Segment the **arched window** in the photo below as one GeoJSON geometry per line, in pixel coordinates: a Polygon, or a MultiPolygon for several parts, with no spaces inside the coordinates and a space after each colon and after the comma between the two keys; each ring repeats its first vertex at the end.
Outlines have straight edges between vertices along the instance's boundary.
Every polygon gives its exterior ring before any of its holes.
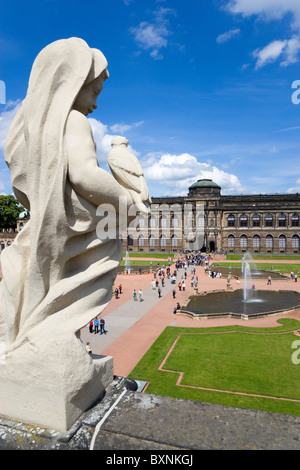
{"type": "Polygon", "coordinates": [[[228,227],[232,227],[235,226],[235,216],[233,214],[229,214],[227,218],[228,226],[228,227]]]}
{"type": "Polygon", "coordinates": [[[260,215],[258,214],[254,214],[253,217],[252,221],[253,223],[253,227],[259,227],[260,225],[260,215]]]}
{"type": "Polygon", "coordinates": [[[149,223],[149,224],[151,228],[155,228],[156,226],[156,220],[154,216],[150,216],[149,223]]]}
{"type": "Polygon", "coordinates": [[[268,213],[267,215],[266,213],[265,220],[265,226],[268,227],[273,227],[273,218],[272,214],[268,213]]]}
{"type": "Polygon", "coordinates": [[[156,241],[155,237],[154,235],[150,235],[149,238],[149,246],[151,247],[155,247],[156,241]]]}
{"type": "Polygon", "coordinates": [[[166,216],[162,216],[160,220],[160,226],[163,228],[167,227],[167,218],[166,216]]]}
{"type": "Polygon", "coordinates": [[[292,240],[292,248],[295,249],[299,250],[299,236],[297,235],[293,235],[292,240]]]}
{"type": "Polygon", "coordinates": [[[143,216],[139,216],[138,219],[138,224],[140,228],[144,228],[146,224],[145,222],[145,218],[143,216]]]}
{"type": "Polygon", "coordinates": [[[228,248],[234,248],[235,244],[235,237],[233,235],[229,235],[228,237],[228,241],[227,242],[228,248]]]}
{"type": "Polygon", "coordinates": [[[204,214],[200,214],[197,218],[197,227],[200,228],[202,227],[203,229],[205,225],[205,221],[204,214]]]}
{"type": "Polygon", "coordinates": [[[279,238],[279,248],[284,249],[286,248],[286,236],[284,235],[280,235],[279,238]]]}
{"type": "Polygon", "coordinates": [[[292,221],[292,226],[297,227],[299,226],[299,215],[296,213],[295,212],[292,216],[291,223],[292,221]]]}
{"type": "Polygon", "coordinates": [[[258,235],[254,235],[253,238],[253,248],[257,248],[256,249],[260,248],[260,236],[258,235]]]}
{"type": "Polygon", "coordinates": [[[128,235],[127,240],[127,244],[128,246],[132,246],[133,244],[133,237],[130,235],[128,235]]]}
{"type": "Polygon", "coordinates": [[[174,215],[173,217],[172,215],[171,223],[173,228],[178,228],[179,226],[179,221],[178,217],[174,215]]]}
{"type": "Polygon", "coordinates": [[[144,237],[145,236],[141,235],[138,237],[138,246],[140,247],[144,247],[144,237]]]}
{"type": "Polygon", "coordinates": [[[286,225],[286,218],[285,214],[281,213],[280,215],[279,213],[278,220],[278,226],[281,227],[285,227],[286,225]]]}
{"type": "Polygon", "coordinates": [[[243,248],[247,248],[248,244],[248,239],[246,235],[241,235],[240,240],[240,247],[243,248]]]}
{"type": "Polygon", "coordinates": [[[162,247],[166,247],[167,243],[167,237],[165,235],[161,235],[160,240],[160,246],[162,247]]]}
{"type": "Polygon", "coordinates": [[[177,235],[174,234],[171,238],[172,246],[174,248],[176,248],[178,245],[178,239],[177,235]]]}
{"type": "Polygon", "coordinates": [[[248,216],[247,218],[246,214],[242,214],[240,217],[240,227],[247,227],[248,225],[248,216]]]}
{"type": "Polygon", "coordinates": [[[266,238],[266,248],[272,249],[273,247],[273,236],[271,235],[267,235],[266,238]]]}

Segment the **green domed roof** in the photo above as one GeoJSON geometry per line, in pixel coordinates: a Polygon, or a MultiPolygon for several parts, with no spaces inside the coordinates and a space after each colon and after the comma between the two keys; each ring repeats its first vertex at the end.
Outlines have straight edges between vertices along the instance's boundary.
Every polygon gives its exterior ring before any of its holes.
{"type": "Polygon", "coordinates": [[[194,183],[189,189],[206,188],[216,188],[221,189],[221,187],[217,185],[217,184],[210,179],[201,179],[194,183]]]}

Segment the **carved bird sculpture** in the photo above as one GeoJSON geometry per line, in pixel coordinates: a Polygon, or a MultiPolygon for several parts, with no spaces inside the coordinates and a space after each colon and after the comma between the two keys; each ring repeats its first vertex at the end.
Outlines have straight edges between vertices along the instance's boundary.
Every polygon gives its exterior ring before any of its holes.
{"type": "Polygon", "coordinates": [[[137,158],[128,149],[128,141],[125,137],[117,136],[112,139],[112,148],[109,153],[108,158],[108,164],[116,180],[124,187],[128,190],[133,200],[133,203],[139,207],[140,211],[148,213],[150,209],[151,199],[149,195],[148,187],[144,177],[144,173],[141,165],[137,158]]]}

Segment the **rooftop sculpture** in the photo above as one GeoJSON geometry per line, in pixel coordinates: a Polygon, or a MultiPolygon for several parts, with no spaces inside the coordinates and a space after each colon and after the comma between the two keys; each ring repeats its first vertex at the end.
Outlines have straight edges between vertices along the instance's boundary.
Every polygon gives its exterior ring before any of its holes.
{"type": "MultiPolygon", "coordinates": [[[[86,353],[79,334],[80,329],[101,312],[111,299],[112,287],[122,255],[122,243],[120,239],[98,239],[96,232],[98,205],[110,203],[118,213],[119,199],[126,200],[128,209],[133,202],[132,189],[99,166],[96,155],[96,147],[87,115],[97,108],[97,99],[108,76],[107,61],[101,51],[90,48],[84,40],[77,37],[53,42],[40,52],[33,64],[26,97],[8,132],[5,149],[5,159],[10,170],[13,189],[18,200],[30,213],[30,220],[10,247],[4,250],[1,257],[3,277],[0,288],[0,340],[5,346],[5,356],[0,365],[0,414],[64,431],[96,400],[113,378],[113,359],[106,357],[93,358],[86,353]]],[[[134,192],[134,201],[143,204],[149,198],[146,192],[134,192]]]]}

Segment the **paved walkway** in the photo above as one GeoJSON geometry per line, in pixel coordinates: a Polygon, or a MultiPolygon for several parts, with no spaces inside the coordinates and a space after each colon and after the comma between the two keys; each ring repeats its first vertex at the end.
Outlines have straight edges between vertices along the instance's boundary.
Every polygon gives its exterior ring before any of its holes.
{"type": "MultiPolygon", "coordinates": [[[[186,284],[186,292],[179,291],[176,283],[176,300],[172,296],[173,286],[168,278],[162,288],[162,298],[159,299],[157,289],[152,289],[153,274],[142,274],[118,275],[115,285],[123,284],[123,292],[118,300],[113,298],[103,313],[106,323],[107,335],[89,333],[88,326],[81,331],[81,338],[84,344],[89,340],[94,354],[111,355],[114,359],[114,374],[118,376],[127,377],[131,371],[162,332],[166,326],[192,327],[196,328],[233,325],[239,325],[255,327],[267,327],[278,326],[277,320],[284,315],[279,315],[246,321],[228,318],[195,320],[187,317],[172,314],[177,301],[183,306],[188,296],[195,292],[190,285],[191,275],[189,268],[186,284]],[[144,302],[134,301],[132,297],[133,289],[142,289],[144,302]]],[[[226,278],[211,278],[205,275],[203,267],[195,267],[199,280],[198,292],[215,290],[226,289],[226,278]]],[[[267,280],[255,280],[256,289],[287,290],[300,292],[300,284],[290,280],[273,280],[271,285],[267,285],[267,280]]],[[[300,319],[300,311],[285,315],[285,317],[300,319]]],[[[243,279],[239,285],[232,281],[232,289],[243,288],[243,279]]],[[[177,279],[178,283],[184,271],[182,267],[178,272],[177,279]]]]}

